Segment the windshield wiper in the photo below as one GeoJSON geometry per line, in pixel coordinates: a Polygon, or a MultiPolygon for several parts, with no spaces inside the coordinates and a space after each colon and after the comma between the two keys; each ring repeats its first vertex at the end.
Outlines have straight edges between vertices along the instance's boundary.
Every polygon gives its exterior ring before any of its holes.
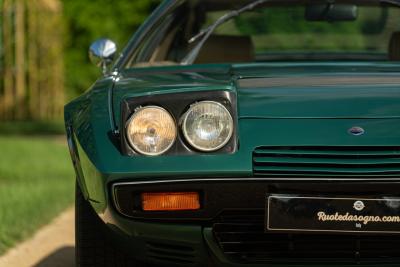
{"type": "Polygon", "coordinates": [[[252,10],[258,6],[270,1],[272,0],[258,0],[247,5],[237,10],[234,10],[222,16],[218,19],[211,25],[193,37],[189,40],[189,44],[194,42],[198,40],[199,38],[203,37],[199,43],[191,50],[181,62],[182,65],[189,65],[193,63],[197,57],[200,52],[202,47],[215,30],[221,25],[245,12],[252,10]]]}

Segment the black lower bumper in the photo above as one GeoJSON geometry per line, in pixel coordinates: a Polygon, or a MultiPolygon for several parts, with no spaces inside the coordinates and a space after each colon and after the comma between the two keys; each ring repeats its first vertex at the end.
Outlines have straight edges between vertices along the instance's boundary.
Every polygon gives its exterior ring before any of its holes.
{"type": "Polygon", "coordinates": [[[111,193],[116,209],[123,215],[131,218],[149,220],[182,221],[202,221],[206,224],[213,221],[220,213],[226,210],[237,209],[264,209],[266,196],[272,194],[302,195],[317,196],[352,197],[393,197],[400,196],[400,182],[358,181],[283,181],[243,179],[233,179],[207,179],[185,180],[150,182],[125,182],[117,183],[112,186],[111,193]],[[175,192],[178,191],[195,191],[200,193],[202,207],[199,211],[181,212],[142,212],[141,207],[140,193],[145,192],[175,192]]]}
{"type": "Polygon", "coordinates": [[[344,197],[400,197],[400,182],[358,181],[277,181],[237,180],[233,179],[225,180],[208,180],[186,180],[169,182],[119,183],[112,187],[115,208],[128,220],[145,223],[173,223],[185,225],[197,225],[202,228],[204,237],[211,255],[215,255],[215,261],[227,266],[291,266],[330,265],[339,266],[400,266],[400,235],[386,234],[323,233],[265,233],[266,196],[273,194],[344,197]],[[140,192],[159,192],[161,191],[197,191],[201,194],[202,207],[200,211],[182,212],[157,212],[145,213],[140,208],[140,192]]]}

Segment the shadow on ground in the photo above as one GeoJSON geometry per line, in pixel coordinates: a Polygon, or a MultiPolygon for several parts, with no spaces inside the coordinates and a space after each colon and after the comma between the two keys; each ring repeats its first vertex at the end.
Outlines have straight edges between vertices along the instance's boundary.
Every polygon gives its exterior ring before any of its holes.
{"type": "Polygon", "coordinates": [[[75,248],[71,246],[66,246],[68,247],[63,247],[55,251],[54,252],[43,259],[38,263],[33,266],[34,267],[74,267],[75,265],[75,248]]]}

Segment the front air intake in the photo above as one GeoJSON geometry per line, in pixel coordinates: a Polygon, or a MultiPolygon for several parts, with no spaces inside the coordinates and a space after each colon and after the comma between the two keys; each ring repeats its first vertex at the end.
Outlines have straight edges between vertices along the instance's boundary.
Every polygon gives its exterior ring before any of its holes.
{"type": "Polygon", "coordinates": [[[371,146],[366,147],[342,146],[290,146],[286,147],[282,146],[266,146],[255,149],[253,153],[253,172],[255,177],[294,178],[358,178],[400,178],[400,147],[393,147],[371,146]]]}
{"type": "Polygon", "coordinates": [[[245,264],[276,264],[309,266],[313,264],[321,264],[317,266],[361,266],[391,266],[400,266],[400,238],[396,235],[377,235],[337,234],[327,234],[311,233],[307,234],[265,233],[265,210],[230,210],[220,214],[213,224],[213,231],[214,237],[221,250],[227,258],[236,263],[245,264]]]}

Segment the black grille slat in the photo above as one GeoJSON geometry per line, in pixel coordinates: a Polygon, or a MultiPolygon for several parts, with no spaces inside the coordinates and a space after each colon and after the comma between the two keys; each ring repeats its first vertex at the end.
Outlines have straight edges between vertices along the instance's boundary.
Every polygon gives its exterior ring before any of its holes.
{"type": "Polygon", "coordinates": [[[264,222],[265,210],[244,211],[238,210],[236,211],[225,211],[217,218],[213,226],[213,233],[216,240],[224,254],[234,262],[250,264],[251,263],[279,263],[283,262],[288,263],[315,263],[319,264],[332,262],[354,265],[365,263],[368,264],[378,263],[382,264],[387,263],[400,263],[400,236],[394,235],[375,235],[337,234],[333,235],[325,234],[302,234],[264,233],[264,222]],[[253,218],[251,225],[247,221],[247,216],[253,218]],[[258,223],[254,220],[257,217],[258,223]]]}
{"type": "Polygon", "coordinates": [[[386,165],[390,167],[391,166],[400,166],[400,159],[394,158],[390,158],[382,160],[383,159],[374,159],[376,158],[371,159],[359,158],[355,159],[353,158],[344,160],[342,159],[332,159],[320,157],[320,158],[309,160],[307,158],[299,157],[295,158],[285,157],[254,157],[254,163],[262,165],[263,163],[275,164],[278,166],[284,164],[291,164],[293,165],[298,164],[306,166],[309,165],[319,165],[324,166],[328,165],[337,166],[349,166],[370,167],[386,165]]]}
{"type": "Polygon", "coordinates": [[[146,249],[147,257],[158,261],[184,264],[187,266],[192,266],[196,261],[196,253],[195,249],[189,246],[176,245],[156,243],[157,242],[146,242],[146,249]]]}
{"type": "Polygon", "coordinates": [[[392,173],[390,174],[396,173],[400,173],[400,168],[394,168],[388,167],[384,165],[380,166],[374,166],[374,168],[370,168],[366,169],[365,167],[347,167],[343,166],[343,165],[339,167],[326,164],[324,166],[318,165],[307,165],[309,166],[298,164],[291,164],[284,163],[280,164],[270,164],[267,166],[257,166],[260,170],[265,171],[272,171],[281,172],[297,170],[301,172],[332,173],[367,173],[374,174],[379,173],[377,174],[392,173]],[[384,168],[384,170],[381,169],[384,168]]]}
{"type": "Polygon", "coordinates": [[[253,153],[253,172],[255,177],[267,177],[286,178],[319,177],[324,178],[328,177],[335,178],[339,177],[346,178],[375,178],[379,177],[400,178],[400,147],[324,147],[320,146],[310,147],[303,147],[260,147],[255,149],[253,153]]]}
{"type": "Polygon", "coordinates": [[[302,154],[299,151],[305,154],[332,154],[336,153],[340,156],[344,151],[348,154],[361,155],[386,155],[391,154],[400,156],[400,147],[388,146],[266,146],[254,149],[256,153],[272,153],[276,154],[276,151],[283,153],[287,153],[302,154]]]}

